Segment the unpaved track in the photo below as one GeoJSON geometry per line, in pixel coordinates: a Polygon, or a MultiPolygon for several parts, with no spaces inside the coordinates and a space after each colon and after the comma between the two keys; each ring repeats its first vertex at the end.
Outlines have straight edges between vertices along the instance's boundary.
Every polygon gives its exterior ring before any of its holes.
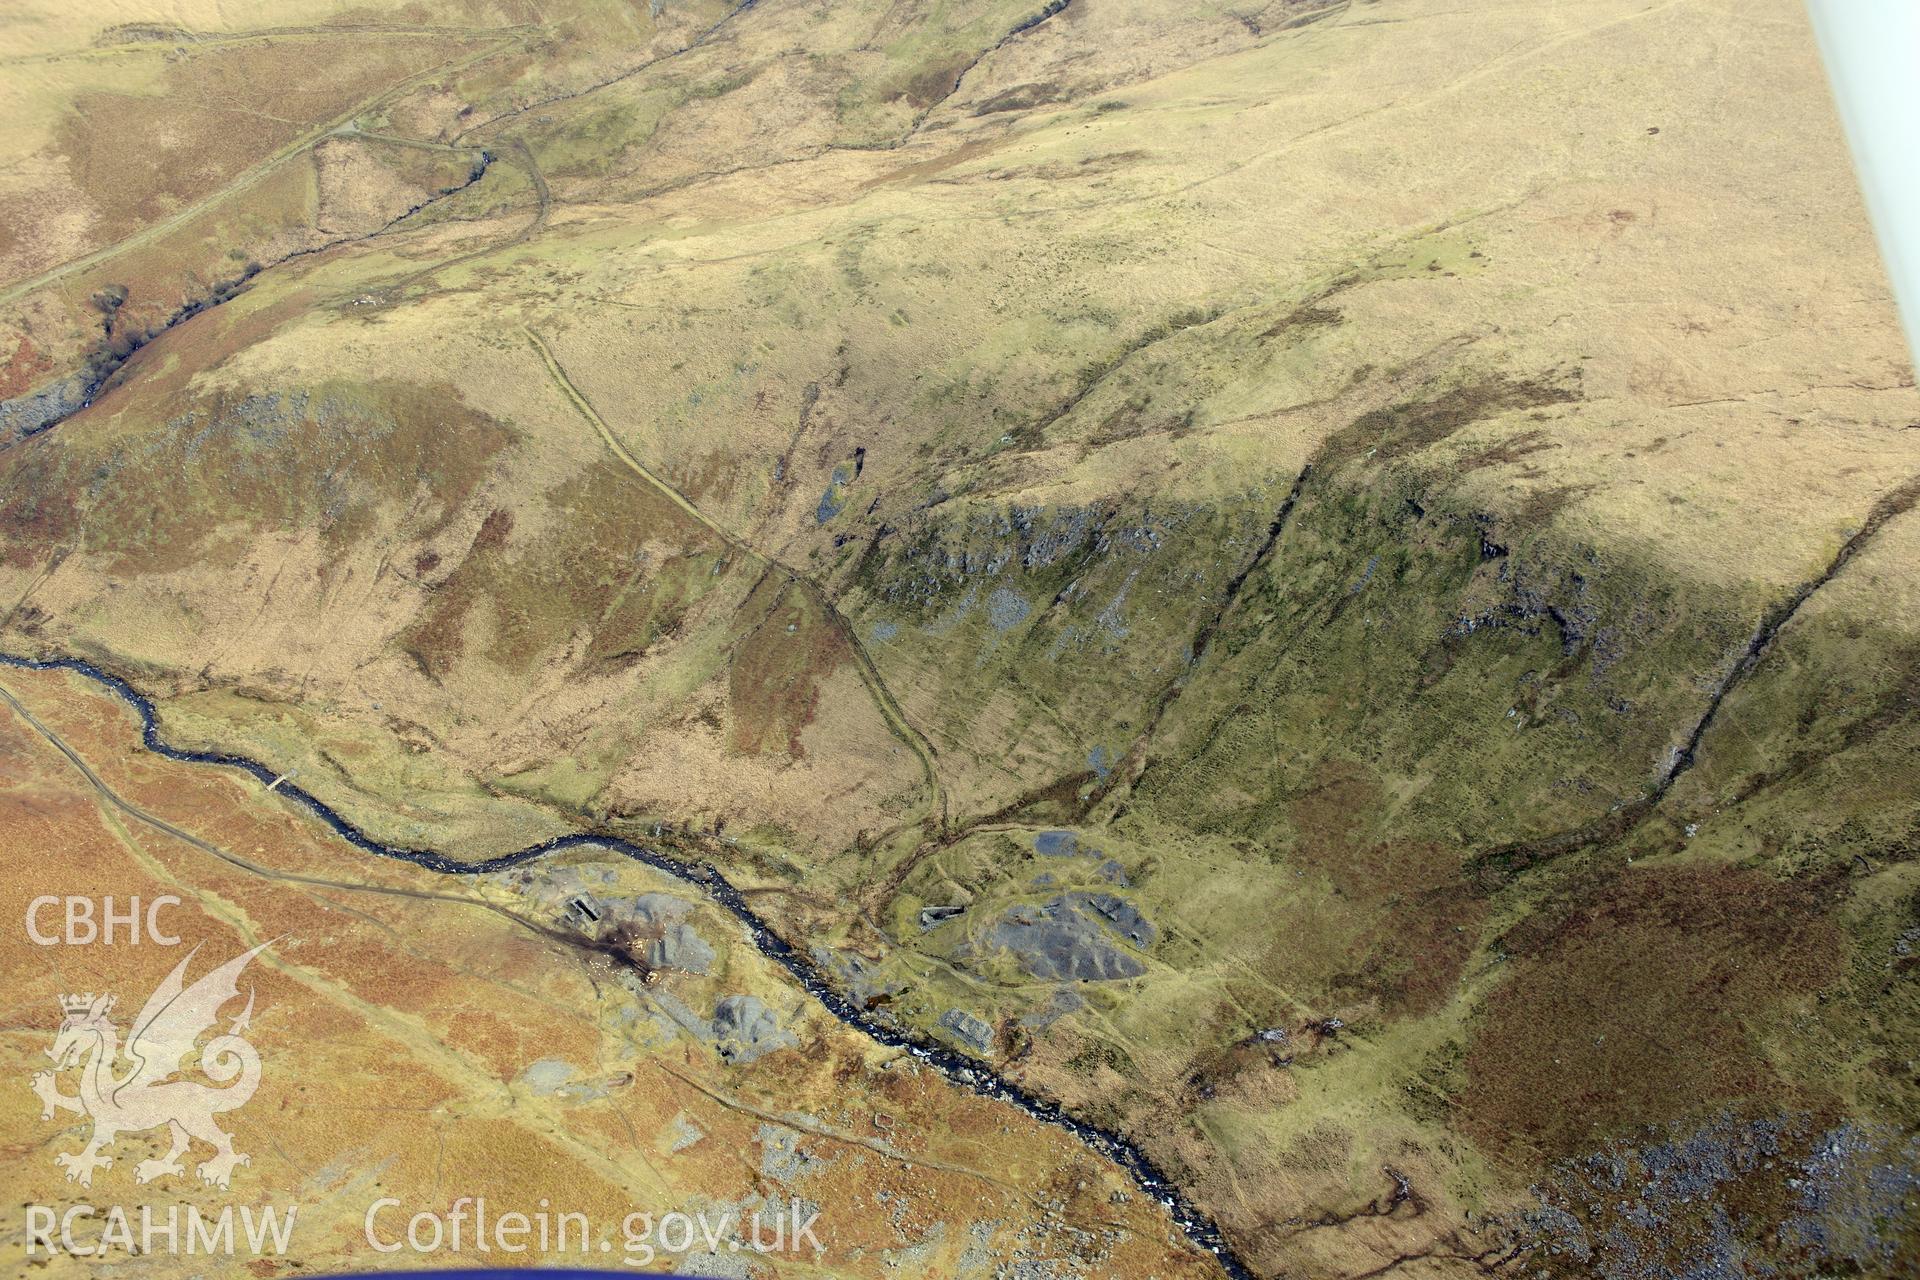
{"type": "Polygon", "coordinates": [[[782,575],[805,591],[835,627],[853,657],[862,680],[892,734],[915,753],[920,762],[929,797],[929,818],[943,831],[949,822],[947,797],[938,775],[937,752],[928,738],[909,721],[850,623],[818,584],[775,557],[759,550],[706,514],[654,470],[644,464],[623,445],[580,390],[572,382],[546,342],[530,328],[521,329],[546,366],[552,380],[578,412],[585,417],[612,453],[641,479],[716,536],[736,553],[782,575]]]}
{"type": "Polygon", "coordinates": [[[303,153],[324,138],[345,128],[361,115],[431,78],[463,70],[512,46],[518,37],[497,41],[465,57],[453,59],[412,74],[359,101],[338,116],[304,132],[285,146],[245,169],[214,192],[116,242],[0,290],[0,305],[10,304],[38,290],[157,239],[184,226],[205,211],[253,187],[285,161],[303,153]]]}
{"type": "MultiPolygon", "coordinates": [[[[596,848],[645,864],[695,888],[744,925],[753,944],[766,959],[778,965],[833,1017],[883,1046],[906,1051],[956,1085],[1016,1107],[1037,1120],[1066,1130],[1090,1149],[1121,1167],[1145,1193],[1161,1201],[1192,1248],[1215,1259],[1232,1280],[1252,1280],[1252,1274],[1209,1217],[1193,1206],[1138,1145],[1119,1134],[1080,1119],[1061,1107],[996,1074],[989,1065],[884,1021],[840,993],[810,957],[754,911],[737,888],[710,864],[683,860],[619,837],[588,832],[556,837],[514,852],[470,862],[433,848],[387,845],[355,826],[325,802],[258,761],[229,753],[188,750],[169,743],[159,734],[158,713],[152,701],[125,680],[78,658],[31,659],[0,653],[0,666],[71,672],[98,683],[132,707],[140,717],[142,745],[170,760],[237,770],[263,783],[285,782],[273,795],[306,809],[346,843],[363,852],[450,876],[485,875],[573,849],[596,848]]],[[[624,953],[562,934],[571,945],[599,949],[617,963],[633,963],[624,953]]],[[[167,823],[162,829],[220,857],[218,849],[167,823]]],[[[77,754],[62,745],[62,752],[101,787],[105,786],[77,754]]],[[[1,700],[24,715],[26,710],[10,692],[0,687],[1,700]]]]}
{"type": "Polygon", "coordinates": [[[576,947],[581,939],[546,927],[503,906],[474,897],[312,876],[270,867],[224,849],[125,799],[97,774],[83,756],[55,731],[35,717],[11,690],[0,683],[0,702],[72,764],[103,803],[137,822],[248,873],[279,883],[329,890],[457,904],[492,912],[539,936],[576,947]]]}

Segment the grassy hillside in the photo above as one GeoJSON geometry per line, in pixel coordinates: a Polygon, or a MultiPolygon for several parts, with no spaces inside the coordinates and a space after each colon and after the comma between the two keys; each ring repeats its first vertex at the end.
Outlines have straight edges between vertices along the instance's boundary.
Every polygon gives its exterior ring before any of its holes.
{"type": "Polygon", "coordinates": [[[1920,399],[1798,6],[1305,4],[823,5],[762,1],[749,7],[419,8],[391,20],[287,6],[284,31],[148,35],[17,21],[0,78],[36,121],[0,197],[39,210],[0,252],[14,423],[0,450],[0,649],[86,656],[153,693],[170,736],[265,759],[381,837],[477,858],[585,827],[659,840],[716,861],[861,998],[1140,1140],[1266,1275],[1464,1274],[1511,1256],[1574,1275],[1751,1262],[1874,1274],[1911,1253],[1912,1212],[1871,1190],[1914,1177],[1915,732],[1920,399]],[[1614,1223],[1598,1168],[1674,1168],[1674,1150],[1718,1170],[1614,1223]],[[103,173],[131,110],[196,164],[103,173]],[[286,119],[215,127],[210,84],[286,119]],[[79,375],[90,392],[51,416],[33,394],[79,375]]]}

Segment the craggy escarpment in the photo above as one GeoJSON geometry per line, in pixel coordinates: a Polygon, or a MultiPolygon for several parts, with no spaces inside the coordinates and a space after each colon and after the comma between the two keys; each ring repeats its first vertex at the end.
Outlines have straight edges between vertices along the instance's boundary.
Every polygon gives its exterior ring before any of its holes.
{"type": "Polygon", "coordinates": [[[1912,694],[1897,675],[1906,643],[1834,597],[1906,524],[1895,493],[1790,593],[1697,582],[1639,552],[1570,535],[1553,496],[1493,509],[1465,499],[1424,453],[1474,422],[1559,404],[1560,382],[1479,380],[1365,418],[1303,465],[1209,502],[1124,499],[1052,507],[937,496],[888,528],[849,521],[833,599],[913,725],[933,743],[953,822],[927,829],[911,761],[873,718],[842,738],[813,736],[830,717],[867,706],[843,636],[791,580],[741,556],[578,434],[566,477],[540,470],[514,502],[501,481],[534,458],[514,425],[463,407],[454,389],[379,385],[182,398],[151,429],[131,420],[29,441],[1,458],[0,526],[23,597],[6,624],[14,653],[86,655],[159,691],[168,737],[257,759],[388,843],[540,841],[562,831],[665,832],[781,907],[761,917],[785,944],[822,947],[821,968],[874,1023],[933,1038],[1135,1143],[1212,1215],[1257,1272],[1335,1271],[1318,1250],[1351,1229],[1378,1232],[1406,1256],[1491,1257],[1460,1214],[1516,1205],[1552,1166],[1654,1123],[1689,1126],[1745,1097],[1837,1123],[1874,1123],[1912,1104],[1896,1066],[1859,1067],[1841,1051],[1845,1024],[1879,1026],[1874,1062],[1906,1062],[1919,1021],[1871,955],[1909,900],[1873,877],[1898,874],[1911,814],[1912,694]],[[730,772],[829,780],[893,767],[895,786],[833,802],[851,828],[888,837],[808,844],[780,837],[757,786],[722,833],[667,785],[702,740],[730,772]],[[1379,1159],[1409,1190],[1357,1212],[1345,1165],[1324,1151],[1391,1132],[1379,1159]],[[1624,814],[1635,821],[1491,879],[1475,872],[1489,853],[1624,814]],[[145,621],[182,603],[241,641],[210,654],[145,621]],[[360,627],[311,642],[338,618],[291,585],[310,578],[355,604],[360,627]],[[1723,878],[1693,866],[1692,826],[1744,864],[1723,878]],[[661,672],[705,680],[677,706],[651,693],[661,672]],[[668,767],[638,774],[650,736],[673,747],[668,767]],[[1274,1133],[1268,1146],[1221,1141],[1237,1132],[1274,1133]]]}
{"type": "MultiPolygon", "coordinates": [[[[1368,488],[1310,492],[1271,568],[1221,633],[1220,668],[1196,678],[1116,828],[1211,831],[1223,858],[1268,859],[1266,910],[1300,928],[1355,912],[1370,922],[1343,963],[1316,961],[1304,936],[1274,930],[1276,975],[1291,995],[1342,1012],[1343,1034],[1382,1046],[1391,1082],[1377,1104],[1471,1140],[1500,1171],[1484,1194],[1542,1175],[1542,1159],[1572,1158],[1652,1124],[1694,1125],[1725,1107],[1816,1110],[1827,1124],[1882,1125],[1912,1114],[1913,996],[1898,967],[1900,940],[1912,926],[1917,706],[1902,671],[1913,641],[1872,624],[1860,600],[1802,619],[1808,598],[1838,581],[1892,517],[1869,517],[1838,557],[1781,600],[1680,582],[1668,568],[1563,543],[1550,531],[1455,508],[1426,480],[1382,475],[1368,488]],[[1572,829],[1584,836],[1489,880],[1487,858],[1530,837],[1572,829]],[[1411,1059],[1390,1047],[1448,1007],[1465,1017],[1411,1059]],[[1857,1050],[1860,1026],[1877,1028],[1867,1060],[1857,1050]]],[[[1678,1253],[1794,1259],[1907,1255],[1905,1210],[1846,1246],[1772,1236],[1781,1219],[1703,1184],[1695,1208],[1642,1206],[1641,1248],[1664,1237],[1678,1253]],[[1723,1207],[1740,1228],[1715,1244],[1709,1221],[1723,1207]]],[[[1602,1274],[1636,1274],[1617,1232],[1562,1239],[1537,1221],[1522,1250],[1559,1256],[1570,1274],[1612,1250],[1602,1274]]]]}
{"type": "MultiPolygon", "coordinates": [[[[1745,646],[1715,677],[1699,714],[1666,759],[1653,782],[1642,795],[1617,804],[1597,820],[1544,837],[1504,843],[1477,856],[1474,870],[1481,879],[1496,883],[1538,863],[1580,848],[1605,844],[1631,833],[1664,799],[1683,775],[1696,766],[1703,743],[1717,722],[1729,698],[1756,673],[1780,637],[1815,593],[1832,581],[1890,520],[1910,512],[1920,496],[1920,481],[1908,481],[1876,500],[1863,522],[1847,536],[1831,559],[1783,598],[1772,603],[1757,622],[1745,646]]],[[[1902,710],[1894,704],[1882,704],[1873,718],[1883,723],[1902,710]]],[[[1896,640],[1888,648],[1900,652],[1907,646],[1896,640]]],[[[1801,752],[1800,768],[1808,762],[1801,752]]]]}
{"type": "Polygon", "coordinates": [[[938,500],[867,541],[853,564],[843,600],[880,667],[902,691],[906,709],[940,745],[948,784],[959,799],[957,821],[1007,816],[1012,809],[1066,815],[1111,774],[1150,719],[1156,703],[1192,664],[1196,621],[1223,602],[1263,544],[1278,495],[1256,487],[1218,502],[1143,503],[1119,498],[1096,504],[1045,507],[938,500]]]}
{"type": "Polygon", "coordinates": [[[1684,744],[1705,703],[1698,686],[1735,659],[1763,605],[1733,589],[1686,583],[1663,568],[1566,541],[1541,522],[1458,508],[1436,484],[1409,473],[1383,471],[1363,487],[1338,474],[1308,483],[1287,535],[1219,627],[1212,662],[1195,675],[1141,779],[1141,788],[1207,826],[1230,824],[1249,836],[1243,804],[1218,801],[1219,783],[1244,775],[1246,789],[1226,793],[1274,800],[1313,791],[1315,774],[1331,760],[1349,760],[1387,776],[1423,779],[1394,820],[1466,847],[1502,833],[1548,831],[1646,793],[1684,744]],[[1281,759],[1254,762],[1241,747],[1248,738],[1270,736],[1289,745],[1281,759]]]}
{"type": "Polygon", "coordinates": [[[122,320],[122,309],[129,298],[125,287],[116,287],[97,293],[92,301],[101,313],[101,335],[79,370],[0,404],[0,448],[56,426],[91,403],[134,353],[166,331],[235,296],[263,267],[251,261],[240,274],[215,284],[203,294],[184,301],[161,321],[150,324],[122,320]]]}
{"type": "MultiPolygon", "coordinates": [[[[1120,768],[1125,752],[1056,760],[1056,782],[870,871],[886,938],[856,929],[845,957],[888,1008],[1138,1139],[1207,1204],[1261,1272],[1308,1266],[1332,1228],[1300,1229],[1299,1198],[1326,1195],[1310,1160],[1224,1151],[1211,1135],[1225,1128],[1310,1125],[1299,1098],[1351,1094],[1385,1130],[1417,1134],[1393,1159],[1410,1197],[1357,1217],[1406,1259],[1494,1267],[1523,1255],[1570,1266],[1613,1250],[1610,1274],[1629,1275],[1619,1234],[1580,1241],[1542,1209],[1464,1229],[1458,1209],[1551,1200],[1555,1161],[1644,1139],[1644,1125],[1698,1126],[1739,1105],[1744,1125],[1813,1112],[1792,1161],[1818,1164],[1833,1126],[1879,1126],[1911,1110],[1915,1016],[1896,950],[1912,931],[1917,739],[1910,638],[1871,623],[1856,597],[1828,597],[1901,521],[1905,490],[1890,493],[1789,591],[1702,583],[1637,551],[1569,536],[1549,500],[1498,512],[1475,506],[1405,454],[1334,446],[1259,526],[1265,493],[1235,508],[1238,561],[1207,577],[1178,537],[1142,538],[1144,522],[1070,510],[972,512],[868,554],[859,583],[884,665],[910,644],[940,695],[913,706],[937,740],[978,732],[981,706],[1025,696],[1075,745],[1123,723],[1140,736],[1137,777],[1120,768]],[[1159,554],[1196,588],[1159,608],[1176,625],[1155,642],[1183,658],[1161,668],[1115,639],[1109,654],[1135,670],[1124,698],[1075,702],[1079,673],[1048,654],[1075,626],[1078,585],[1141,581],[1159,554]],[[1489,859],[1572,831],[1584,836],[1489,878],[1489,859]],[[1225,994],[1196,995],[1192,982],[1250,955],[1259,962],[1225,994]],[[1848,1059],[1849,1026],[1877,1026],[1874,1066],[1848,1059]],[[1069,915],[1075,895],[1114,904],[1100,917],[1069,915]],[[966,976],[952,983],[910,956],[928,956],[966,976]],[[1166,1098],[1181,1098],[1183,1123],[1165,1123],[1166,1098]]],[[[1765,1213],[1738,1205],[1739,1239],[1712,1243],[1713,1199],[1636,1218],[1675,1254],[1832,1260],[1902,1250],[1897,1223],[1850,1244],[1768,1241],[1765,1213]]],[[[1837,1195],[1793,1212],[1839,1226],[1862,1202],[1837,1195]]]]}
{"type": "Polygon", "coordinates": [[[98,383],[89,373],[73,373],[0,403],[0,444],[17,441],[54,425],[85,407],[98,383]]]}

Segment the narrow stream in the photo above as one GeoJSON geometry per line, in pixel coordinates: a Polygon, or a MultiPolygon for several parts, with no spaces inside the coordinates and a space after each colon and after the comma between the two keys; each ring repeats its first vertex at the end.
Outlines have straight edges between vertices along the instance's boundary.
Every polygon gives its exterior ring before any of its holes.
{"type": "MultiPolygon", "coordinates": [[[[696,887],[742,922],[761,953],[782,967],[835,1018],[878,1043],[910,1053],[957,1085],[1015,1106],[1037,1120],[1064,1130],[1122,1168],[1143,1191],[1162,1203],[1185,1236],[1214,1257],[1233,1280],[1254,1280],[1253,1274],[1227,1243],[1215,1223],[1190,1203],[1139,1148],[1121,1136],[1078,1119],[1058,1106],[1004,1079],[980,1063],[926,1039],[880,1021],[860,1009],[827,982],[814,962],[771,929],[724,876],[708,864],[682,860],[615,836],[583,833],[560,836],[513,852],[473,862],[459,861],[435,850],[391,846],[372,839],[321,800],[291,781],[283,781],[274,791],[306,807],[341,838],[366,853],[419,866],[441,874],[467,876],[493,873],[573,848],[601,848],[632,859],[696,887]]],[[[280,775],[255,760],[233,754],[184,750],[161,739],[154,704],[125,680],[77,658],[33,659],[0,654],[0,666],[76,672],[102,685],[133,707],[141,719],[143,745],[170,760],[238,769],[268,785],[280,775]]]]}
{"type": "Polygon", "coordinates": [[[100,363],[83,374],[78,370],[9,400],[0,401],[0,411],[13,406],[12,412],[27,421],[7,426],[7,412],[0,412],[0,448],[8,447],[62,425],[68,419],[90,407],[133,356],[178,326],[239,296],[263,270],[382,235],[420,211],[479,182],[496,160],[492,152],[482,149],[466,180],[429,196],[370,232],[333,239],[307,248],[296,249],[267,264],[252,262],[237,276],[216,282],[206,294],[184,300],[159,325],[130,336],[130,344],[121,355],[100,357],[100,363]],[[46,406],[37,418],[28,406],[36,401],[46,406]],[[71,394],[59,394],[55,388],[79,383],[71,394]]]}

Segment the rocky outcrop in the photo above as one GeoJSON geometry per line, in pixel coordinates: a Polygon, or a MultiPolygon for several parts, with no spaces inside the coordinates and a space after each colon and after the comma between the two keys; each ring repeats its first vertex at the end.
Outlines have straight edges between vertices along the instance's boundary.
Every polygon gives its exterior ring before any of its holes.
{"type": "Polygon", "coordinates": [[[0,447],[15,443],[50,427],[87,405],[92,383],[89,377],[77,373],[0,403],[0,447]]]}

